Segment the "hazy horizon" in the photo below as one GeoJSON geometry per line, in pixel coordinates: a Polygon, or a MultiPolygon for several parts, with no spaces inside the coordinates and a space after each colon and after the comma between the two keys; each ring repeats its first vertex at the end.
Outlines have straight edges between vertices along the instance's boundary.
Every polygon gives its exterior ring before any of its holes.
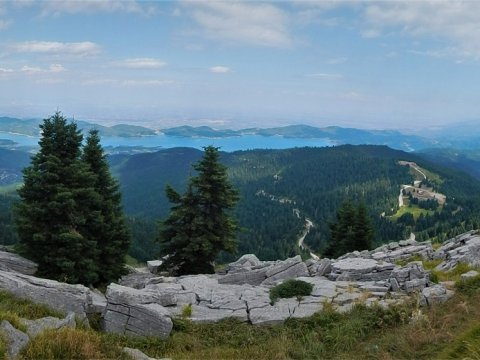
{"type": "Polygon", "coordinates": [[[215,1],[170,1],[154,2],[126,0],[68,1],[40,1],[19,0],[0,2],[0,115],[24,118],[46,118],[58,108],[68,117],[109,125],[120,123],[140,125],[157,129],[185,125],[236,129],[254,127],[262,128],[300,124],[319,127],[334,126],[374,129],[413,129],[439,127],[480,118],[476,92],[480,77],[480,2],[454,0],[424,1],[297,1],[293,2],[215,1]]]}

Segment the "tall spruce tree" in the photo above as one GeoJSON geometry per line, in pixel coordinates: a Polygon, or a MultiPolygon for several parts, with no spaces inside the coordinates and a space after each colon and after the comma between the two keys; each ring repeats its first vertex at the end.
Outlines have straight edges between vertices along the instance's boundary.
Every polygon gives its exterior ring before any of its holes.
{"type": "Polygon", "coordinates": [[[67,120],[58,112],[40,124],[42,134],[39,151],[32,159],[31,166],[24,169],[24,184],[18,191],[21,200],[15,207],[15,221],[19,237],[19,242],[24,255],[38,263],[38,274],[49,278],[72,283],[94,284],[98,281],[96,261],[97,257],[95,240],[85,235],[83,231],[87,224],[86,213],[95,216],[99,214],[89,206],[98,201],[98,195],[94,188],[95,177],[80,158],[83,137],[75,123],[67,124],[67,120]]]}
{"type": "Polygon", "coordinates": [[[372,221],[368,213],[365,203],[362,200],[358,205],[356,211],[356,216],[354,224],[355,241],[350,251],[355,250],[359,250],[359,251],[371,249],[372,245],[373,235],[373,228],[372,221]]]}
{"type": "Polygon", "coordinates": [[[373,228],[365,204],[361,202],[355,207],[350,200],[346,200],[342,204],[337,213],[336,222],[329,223],[330,231],[330,237],[328,245],[325,251],[325,255],[331,257],[335,258],[349,252],[357,250],[366,250],[370,249],[373,236],[373,228]]]}
{"type": "Polygon", "coordinates": [[[125,257],[128,251],[130,240],[130,236],[128,231],[123,213],[121,202],[121,195],[118,182],[112,177],[103,149],[100,143],[100,138],[97,130],[91,130],[87,138],[83,151],[82,159],[88,166],[91,172],[96,175],[95,179],[94,188],[99,197],[97,203],[93,204],[94,211],[87,215],[87,220],[84,232],[88,237],[96,241],[97,251],[98,275],[98,284],[106,285],[116,280],[125,273],[125,257]]]}
{"type": "Polygon", "coordinates": [[[228,180],[227,168],[220,163],[218,148],[210,146],[204,148],[204,157],[192,167],[198,172],[196,176],[190,178],[186,193],[182,196],[170,187],[166,189],[167,196],[174,205],[169,216],[162,224],[158,239],[161,247],[161,255],[168,255],[164,266],[177,274],[212,273],[214,269],[214,260],[220,251],[233,252],[236,247],[235,237],[238,226],[235,220],[228,211],[233,208],[238,200],[238,193],[228,180]]]}

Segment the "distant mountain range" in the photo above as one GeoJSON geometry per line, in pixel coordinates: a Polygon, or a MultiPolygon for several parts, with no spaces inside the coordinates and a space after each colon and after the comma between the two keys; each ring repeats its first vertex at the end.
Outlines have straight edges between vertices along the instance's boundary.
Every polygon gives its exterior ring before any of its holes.
{"type": "MultiPolygon", "coordinates": [[[[86,133],[92,129],[98,129],[102,136],[134,137],[153,135],[157,134],[154,130],[139,126],[123,124],[116,125],[109,127],[96,124],[85,121],[76,121],[78,127],[86,133]]],[[[0,117],[0,133],[3,132],[12,133],[29,136],[40,136],[40,132],[39,125],[44,121],[39,119],[20,119],[8,117],[0,117]]]]}
{"type": "MultiPolygon", "coordinates": [[[[98,129],[102,137],[112,137],[135,138],[162,134],[173,137],[191,139],[199,138],[216,139],[238,138],[246,136],[282,137],[286,139],[324,139],[335,145],[347,144],[358,145],[362,144],[371,145],[386,145],[393,148],[408,151],[416,151],[433,148],[480,149],[480,133],[477,122],[465,122],[438,129],[427,130],[419,128],[406,133],[399,130],[371,130],[331,126],[322,128],[306,125],[293,125],[281,127],[265,128],[250,128],[238,130],[224,129],[219,130],[206,126],[193,127],[189,126],[182,126],[156,130],[140,126],[121,124],[108,127],[96,124],[92,122],[77,120],[78,127],[86,133],[93,128],[98,129]]],[[[0,141],[2,138],[1,133],[12,133],[29,136],[39,136],[39,124],[43,121],[39,119],[20,119],[8,117],[0,117],[0,141]]]]}

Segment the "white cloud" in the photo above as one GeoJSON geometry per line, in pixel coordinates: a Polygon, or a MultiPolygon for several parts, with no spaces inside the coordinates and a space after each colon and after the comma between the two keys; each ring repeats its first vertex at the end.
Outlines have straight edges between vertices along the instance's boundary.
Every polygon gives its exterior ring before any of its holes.
{"type": "Polygon", "coordinates": [[[229,67],[221,66],[214,66],[209,69],[211,73],[222,73],[222,74],[226,73],[231,72],[231,69],[229,67]]]}
{"type": "Polygon", "coordinates": [[[0,19],[0,31],[3,30],[7,29],[12,23],[12,22],[13,21],[9,20],[0,19]]]}
{"type": "Polygon", "coordinates": [[[174,83],[174,81],[170,80],[126,80],[121,82],[121,85],[126,86],[158,86],[169,85],[174,83]]]}
{"type": "Polygon", "coordinates": [[[157,59],[151,58],[131,58],[133,59],[128,59],[114,63],[118,66],[134,69],[155,69],[163,67],[167,65],[167,63],[163,61],[157,59]]]}
{"type": "Polygon", "coordinates": [[[13,73],[14,71],[13,69],[7,68],[0,68],[0,74],[4,74],[13,73]]]}
{"type": "Polygon", "coordinates": [[[98,54],[101,50],[100,46],[92,42],[87,41],[83,42],[61,43],[63,42],[35,41],[28,41],[10,45],[10,49],[15,52],[26,53],[38,53],[58,55],[72,55],[85,56],[98,54]]]}
{"type": "Polygon", "coordinates": [[[60,64],[51,64],[48,68],[44,68],[33,66],[24,66],[19,70],[22,72],[28,74],[50,73],[57,73],[64,72],[65,68],[60,64]]]}
{"type": "Polygon", "coordinates": [[[233,2],[207,1],[197,1],[193,2],[185,1],[183,4],[197,24],[202,28],[204,35],[210,38],[234,43],[239,42],[252,45],[276,47],[287,47],[291,45],[292,41],[287,25],[288,21],[288,17],[285,12],[271,4],[265,3],[233,2]]]}
{"type": "Polygon", "coordinates": [[[305,75],[307,77],[320,79],[331,80],[342,79],[343,77],[343,75],[334,73],[314,73],[305,75]]]}
{"type": "Polygon", "coordinates": [[[346,57],[339,57],[335,58],[329,59],[326,61],[326,64],[332,65],[336,65],[341,64],[347,62],[348,58],[346,57]]]}
{"type": "Polygon", "coordinates": [[[58,0],[54,1],[48,1],[42,2],[42,16],[51,15],[72,14],[81,13],[85,13],[89,14],[101,12],[110,12],[108,13],[116,12],[135,13],[144,15],[148,15],[154,13],[156,9],[151,3],[142,3],[132,0],[58,0]]]}
{"type": "Polygon", "coordinates": [[[366,20],[371,27],[378,30],[398,31],[416,37],[427,37],[449,41],[449,50],[444,52],[456,56],[480,59],[480,1],[462,1],[424,0],[422,1],[389,1],[370,3],[365,9],[366,20]]]}
{"type": "Polygon", "coordinates": [[[109,85],[117,83],[115,80],[106,78],[93,78],[91,79],[86,79],[82,81],[81,82],[80,84],[84,86],[106,85],[109,85]]]}
{"type": "Polygon", "coordinates": [[[380,36],[381,36],[381,31],[377,29],[368,29],[362,31],[361,34],[363,38],[376,38],[380,36]]]}

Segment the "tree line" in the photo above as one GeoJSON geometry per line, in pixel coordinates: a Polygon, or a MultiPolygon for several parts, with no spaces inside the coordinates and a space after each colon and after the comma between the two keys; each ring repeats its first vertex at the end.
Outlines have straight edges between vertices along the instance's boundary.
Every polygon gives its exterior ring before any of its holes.
{"type": "Polygon", "coordinates": [[[14,217],[19,239],[19,248],[21,253],[38,264],[38,275],[66,282],[98,286],[107,284],[117,279],[125,273],[124,258],[128,250],[130,238],[121,206],[121,197],[118,182],[111,176],[97,130],[91,130],[83,146],[83,136],[74,122],[69,123],[58,111],[40,125],[42,136],[39,143],[40,149],[32,158],[31,165],[24,169],[24,184],[18,191],[20,199],[14,210],[14,217]]]}

